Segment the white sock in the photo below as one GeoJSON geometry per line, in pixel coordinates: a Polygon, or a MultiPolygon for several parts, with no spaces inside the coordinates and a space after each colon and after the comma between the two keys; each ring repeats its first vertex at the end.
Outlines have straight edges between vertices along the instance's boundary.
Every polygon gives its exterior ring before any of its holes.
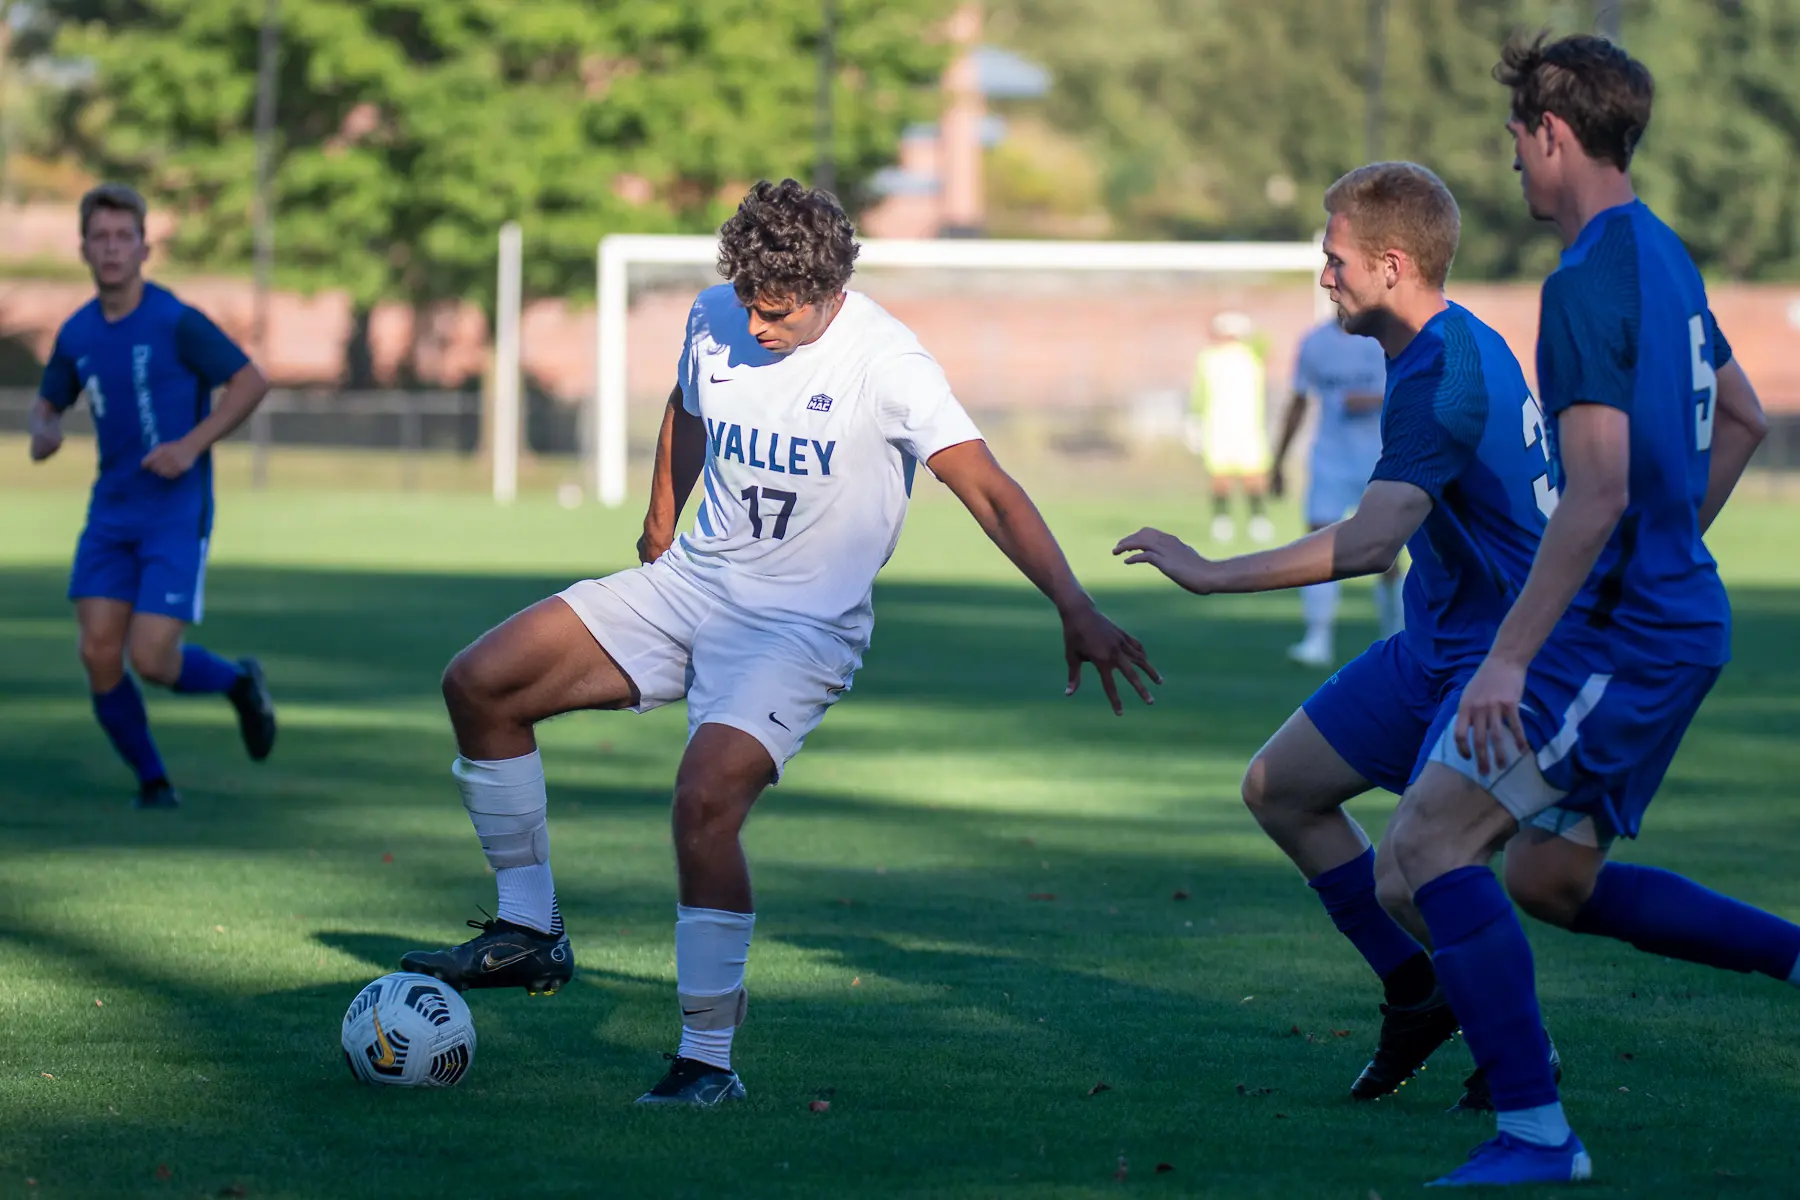
{"type": "Polygon", "coordinates": [[[1383,638],[1394,636],[1404,628],[1404,611],[1401,580],[1378,576],[1374,583],[1374,598],[1379,627],[1383,638]]]}
{"type": "Polygon", "coordinates": [[[547,933],[562,934],[563,926],[549,864],[546,787],[540,755],[535,750],[529,755],[503,760],[458,759],[453,768],[464,803],[496,878],[499,900],[497,917],[547,933]]]}
{"type": "Polygon", "coordinates": [[[1551,1147],[1561,1146],[1572,1134],[1559,1101],[1547,1105],[1497,1114],[1498,1131],[1537,1145],[1551,1147]]]}
{"type": "Polygon", "coordinates": [[[1339,586],[1335,581],[1300,587],[1301,598],[1306,624],[1308,640],[1319,639],[1328,641],[1331,637],[1339,598],[1339,586]]]}
{"type": "Polygon", "coordinates": [[[754,914],[678,905],[676,929],[676,962],[683,1026],[678,1056],[699,1060],[730,1071],[732,1039],[744,1013],[744,982],[748,952],[755,920],[754,914]]]}

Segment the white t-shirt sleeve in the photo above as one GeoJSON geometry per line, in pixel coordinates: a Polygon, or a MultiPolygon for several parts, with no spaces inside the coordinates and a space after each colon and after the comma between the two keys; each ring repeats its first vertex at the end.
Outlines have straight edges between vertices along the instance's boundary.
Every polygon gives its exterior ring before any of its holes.
{"type": "Polygon", "coordinates": [[[980,440],[982,435],[954,395],[940,365],[927,353],[916,349],[884,360],[873,367],[873,384],[879,428],[883,437],[892,445],[924,464],[941,450],[969,441],[980,440]]]}
{"type": "Polygon", "coordinates": [[[704,292],[693,304],[687,321],[683,346],[677,369],[677,379],[682,395],[684,411],[693,416],[700,416],[698,381],[698,339],[705,327],[704,292]]]}

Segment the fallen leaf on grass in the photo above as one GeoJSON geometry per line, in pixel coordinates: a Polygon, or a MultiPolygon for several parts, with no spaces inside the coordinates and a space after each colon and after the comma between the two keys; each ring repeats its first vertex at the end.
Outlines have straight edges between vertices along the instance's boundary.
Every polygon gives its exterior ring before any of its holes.
{"type": "Polygon", "coordinates": [[[217,933],[221,933],[225,932],[225,927],[221,925],[215,925],[213,930],[217,933]]]}
{"type": "Polygon", "coordinates": [[[95,1007],[103,1007],[103,1001],[99,998],[95,998],[94,1003],[95,1007]]]}
{"type": "Polygon", "coordinates": [[[160,1181],[169,1181],[172,1177],[172,1173],[169,1167],[165,1164],[159,1163],[155,1170],[155,1177],[160,1181]]]}
{"type": "Polygon", "coordinates": [[[1172,1164],[1165,1162],[1158,1162],[1154,1168],[1155,1174],[1162,1174],[1171,1172],[1175,1169],[1172,1164]]]}
{"type": "Polygon", "coordinates": [[[1630,1093],[1630,1088],[1626,1086],[1621,1086],[1616,1090],[1621,1093],[1630,1093]]]}
{"type": "Polygon", "coordinates": [[[1175,901],[1187,901],[1190,897],[1190,893],[1185,889],[1178,889],[1173,892],[1172,899],[1175,901]]]}
{"type": "Polygon", "coordinates": [[[1112,1090],[1111,1085],[1101,1080],[1091,1087],[1086,1094],[1091,1097],[1100,1093],[1112,1090]]]}
{"type": "Polygon", "coordinates": [[[853,977],[850,986],[855,987],[860,986],[860,977],[853,977]]]}
{"type": "Polygon", "coordinates": [[[1347,1029],[1334,1029],[1330,1031],[1334,1037],[1341,1038],[1349,1037],[1351,1030],[1347,1029]]]}
{"type": "Polygon", "coordinates": [[[1250,995],[1243,997],[1240,1003],[1249,1003],[1255,999],[1255,995],[1250,995]]]}
{"type": "Polygon", "coordinates": [[[1035,892],[1028,894],[1027,899],[1033,901],[1055,901],[1057,897],[1055,893],[1045,892],[1035,892]]]}
{"type": "Polygon", "coordinates": [[[394,862],[394,855],[390,852],[382,855],[381,861],[385,864],[390,864],[394,862]]]}
{"type": "Polygon", "coordinates": [[[53,1074],[46,1072],[40,1072],[42,1077],[49,1080],[53,1080],[56,1078],[53,1074]]]}
{"type": "Polygon", "coordinates": [[[809,1103],[809,1111],[816,1113],[824,1113],[829,1111],[831,1106],[831,1101],[820,1099],[815,1099],[809,1103]]]}
{"type": "Polygon", "coordinates": [[[1303,1032],[1297,1024],[1291,1024],[1288,1036],[1301,1036],[1303,1032]]]}

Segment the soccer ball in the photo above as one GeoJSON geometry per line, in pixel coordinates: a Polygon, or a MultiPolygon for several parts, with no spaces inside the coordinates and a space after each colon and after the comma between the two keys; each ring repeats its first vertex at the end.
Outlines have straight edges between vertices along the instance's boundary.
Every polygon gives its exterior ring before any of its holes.
{"type": "Polygon", "coordinates": [[[476,1047],[476,1033],[469,1008],[455,989],[435,978],[417,973],[391,973],[370,983],[356,996],[343,1019],[341,1043],[351,1073],[361,1082],[405,1086],[448,1087],[459,1082],[472,1064],[476,1047]]]}

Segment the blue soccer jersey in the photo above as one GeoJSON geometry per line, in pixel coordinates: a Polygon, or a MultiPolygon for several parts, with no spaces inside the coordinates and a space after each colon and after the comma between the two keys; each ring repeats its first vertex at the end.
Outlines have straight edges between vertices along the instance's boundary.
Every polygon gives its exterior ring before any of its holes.
{"type": "Polygon", "coordinates": [[[1712,317],[1701,278],[1677,235],[1639,201],[1601,212],[1588,223],[1542,288],[1537,378],[1551,426],[1552,477],[1559,490],[1563,479],[1554,426],[1559,415],[1575,404],[1600,404],[1619,409],[1630,416],[1629,505],[1571,609],[1571,617],[1601,635],[1619,658],[1719,667],[1729,658],[1730,608],[1715,562],[1702,540],[1697,517],[1707,489],[1718,368],[1730,360],[1731,350],[1712,317]]]}
{"type": "Polygon", "coordinates": [[[1430,494],[1435,506],[1407,545],[1414,562],[1404,585],[1405,637],[1414,656],[1431,672],[1451,672],[1478,664],[1525,580],[1556,497],[1549,477],[1550,457],[1542,415],[1505,340],[1461,306],[1452,304],[1428,322],[1388,367],[1382,423],[1383,449],[1371,479],[1409,483],[1430,494]]]}
{"type": "Polygon", "coordinates": [[[212,391],[248,363],[247,357],[213,322],[163,288],[147,283],[138,307],[116,322],[108,322],[96,298],[73,315],[60,329],[41,384],[41,395],[61,412],[87,396],[97,433],[99,469],[90,504],[89,524],[132,529],[181,528],[203,539],[210,529],[212,502],[211,455],[202,455],[184,476],[169,481],[139,467],[142,459],[154,446],[184,437],[208,414],[212,391]]]}

